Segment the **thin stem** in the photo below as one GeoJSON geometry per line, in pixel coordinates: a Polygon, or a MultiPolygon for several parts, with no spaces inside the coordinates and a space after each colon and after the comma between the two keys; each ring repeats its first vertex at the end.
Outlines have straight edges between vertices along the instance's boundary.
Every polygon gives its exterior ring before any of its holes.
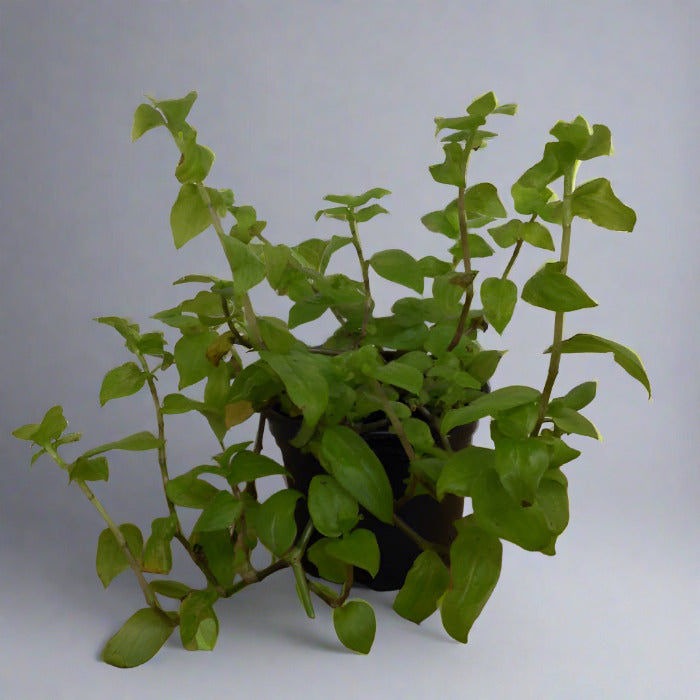
{"type": "MultiPolygon", "coordinates": [[[[246,323],[255,342],[256,347],[264,349],[265,345],[263,341],[249,295],[246,293],[242,293],[242,302],[246,323]]],[[[223,246],[223,240],[226,236],[219,215],[213,206],[208,192],[205,186],[201,182],[196,184],[198,192],[207,208],[213,225],[223,246]]],[[[234,274],[233,268],[231,273],[234,274]]]]}
{"type": "Polygon", "coordinates": [[[394,525],[418,545],[421,550],[426,551],[432,550],[442,554],[447,554],[449,550],[448,548],[428,541],[412,529],[406,522],[401,519],[398,515],[394,514],[393,519],[394,525]]]}
{"type": "MultiPolygon", "coordinates": [[[[541,397],[537,422],[531,433],[532,436],[537,436],[544,421],[553,388],[559,369],[561,359],[564,322],[564,312],[555,312],[554,334],[547,376],[541,397]]],[[[572,195],[575,184],[575,176],[578,165],[577,160],[564,175],[562,210],[562,239],[560,261],[563,265],[561,272],[566,273],[569,259],[571,239],[571,230],[573,217],[572,210],[572,195]]]]}
{"type": "Polygon", "coordinates": [[[465,275],[468,280],[463,306],[455,333],[448,347],[449,351],[453,350],[459,343],[464,333],[467,320],[474,294],[473,279],[468,279],[472,275],[471,258],[468,235],[468,225],[464,201],[466,190],[466,177],[472,146],[472,140],[468,138],[465,148],[465,161],[464,165],[465,185],[458,187],[458,211],[459,229],[465,275]]]}
{"type": "Polygon", "coordinates": [[[365,337],[371,313],[372,301],[369,276],[369,263],[365,260],[361,246],[354,215],[351,213],[348,218],[348,221],[352,237],[352,241],[356,251],[361,267],[365,292],[365,305],[363,321],[358,341],[365,337]]]}
{"type": "Polygon", "coordinates": [[[519,254],[523,244],[523,239],[518,239],[514,249],[513,253],[507,266],[503,274],[501,279],[506,280],[519,254]]]}
{"type": "MultiPolygon", "coordinates": [[[[124,553],[130,567],[133,571],[142,590],[147,604],[157,610],[162,610],[154,593],[144,576],[140,565],[131,551],[121,531],[94,493],[84,481],[76,478],[75,482],[85,495],[100,515],[115,538],[119,546],[124,553]]],[[[68,466],[52,445],[48,444],[44,447],[47,452],[62,469],[68,471],[68,466]]]]}

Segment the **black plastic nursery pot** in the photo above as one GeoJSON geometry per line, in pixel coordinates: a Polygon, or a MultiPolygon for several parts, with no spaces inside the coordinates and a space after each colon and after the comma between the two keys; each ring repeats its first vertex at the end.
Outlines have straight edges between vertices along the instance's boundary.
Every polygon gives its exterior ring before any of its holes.
{"type": "MultiPolygon", "coordinates": [[[[408,536],[395,527],[379,520],[361,507],[361,526],[375,533],[380,552],[380,569],[373,579],[365,570],[355,567],[354,581],[375,590],[397,590],[403,585],[406,575],[421,550],[408,536]]],[[[448,493],[440,503],[426,493],[412,498],[397,511],[397,515],[416,532],[428,541],[448,547],[456,536],[455,521],[463,516],[464,499],[448,493]]],[[[311,480],[314,476],[327,473],[314,456],[290,444],[301,426],[301,418],[290,417],[269,408],[264,411],[272,434],[282,453],[283,462],[291,477],[286,479],[287,485],[307,496],[311,480]]],[[[386,429],[362,433],[362,437],[380,460],[388,476],[395,501],[403,495],[409,475],[409,460],[397,436],[386,429]]],[[[457,450],[469,446],[476,427],[476,422],[453,429],[448,437],[451,447],[457,450]]],[[[300,500],[296,513],[297,526],[301,528],[308,522],[309,516],[305,501],[300,500]]],[[[305,558],[303,567],[312,576],[318,576],[317,568],[305,558]]],[[[318,533],[314,533],[311,543],[322,536],[318,533]]]]}

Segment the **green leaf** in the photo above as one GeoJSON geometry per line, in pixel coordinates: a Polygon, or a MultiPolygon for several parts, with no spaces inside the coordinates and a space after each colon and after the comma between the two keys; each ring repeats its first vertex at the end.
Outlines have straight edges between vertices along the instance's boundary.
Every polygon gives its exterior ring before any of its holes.
{"type": "Polygon", "coordinates": [[[151,533],[144,547],[142,567],[145,572],[153,573],[168,574],[172,567],[172,560],[171,541],[175,535],[177,520],[172,516],[153,519],[151,527],[151,533]]]}
{"type": "Polygon", "coordinates": [[[369,261],[370,266],[382,277],[388,280],[408,287],[422,295],[424,285],[424,278],[421,266],[412,256],[400,249],[391,249],[379,252],[372,256],[369,261]]]}
{"type": "Polygon", "coordinates": [[[111,399],[124,397],[135,394],[142,388],[146,381],[146,373],[133,362],[128,362],[109,371],[105,376],[101,386],[99,399],[102,406],[111,399]]]}
{"type": "Polygon", "coordinates": [[[101,656],[102,660],[108,664],[120,668],[131,668],[143,664],[155,655],[171,635],[177,623],[167,614],[149,607],[141,609],[132,615],[115,635],[106,643],[101,656]]]}
{"type": "Polygon", "coordinates": [[[333,539],[328,542],[325,549],[327,554],[345,563],[364,569],[373,577],[377,575],[380,564],[380,553],[375,534],[367,529],[359,528],[338,539],[333,539]]]}
{"type": "Polygon", "coordinates": [[[389,212],[383,207],[377,204],[373,204],[369,206],[359,210],[355,214],[355,218],[356,222],[360,223],[368,221],[376,216],[380,214],[388,214],[389,212]]]}
{"type": "Polygon", "coordinates": [[[548,229],[543,225],[538,222],[524,222],[520,228],[519,235],[524,241],[535,247],[547,250],[554,251],[555,247],[552,237],[548,229]]]}
{"type": "Polygon", "coordinates": [[[299,408],[303,415],[303,421],[302,428],[295,439],[296,445],[300,446],[310,438],[312,432],[326,408],[328,404],[328,385],[325,378],[319,369],[322,359],[313,356],[309,353],[294,350],[287,354],[280,354],[264,351],[260,353],[260,357],[267,363],[278,376],[284,385],[290,400],[299,408]]]}
{"type": "Polygon", "coordinates": [[[272,317],[258,317],[258,325],[264,343],[268,350],[279,353],[287,353],[300,343],[290,332],[286,324],[280,319],[272,317]]]}
{"type": "Polygon", "coordinates": [[[108,481],[109,473],[108,463],[106,457],[98,457],[91,459],[83,457],[79,457],[69,468],[70,481],[97,481],[99,480],[108,481]]]}
{"type": "Polygon", "coordinates": [[[180,390],[186,387],[197,383],[209,375],[213,367],[207,356],[207,352],[211,344],[217,340],[218,336],[213,330],[189,335],[183,335],[174,346],[174,360],[180,379],[178,386],[180,390]]]}
{"type": "Polygon", "coordinates": [[[572,122],[558,121],[555,125],[549,132],[560,141],[566,142],[572,145],[575,149],[576,157],[581,152],[587,143],[591,134],[589,125],[585,118],[579,115],[572,122]]]}
{"type": "Polygon", "coordinates": [[[172,580],[157,579],[150,581],[151,588],[158,594],[173,599],[182,600],[193,590],[185,584],[172,580]]]}
{"type": "Polygon", "coordinates": [[[435,444],[430,427],[424,421],[417,418],[409,417],[400,419],[407,438],[418,454],[432,453],[435,449],[435,444]]]}
{"type": "Polygon", "coordinates": [[[589,381],[578,385],[568,392],[565,396],[560,399],[563,405],[571,409],[580,410],[584,408],[592,402],[596,396],[597,386],[597,381],[589,381]]]}
{"type": "Polygon", "coordinates": [[[451,493],[461,497],[470,497],[473,483],[484,470],[494,468],[495,455],[494,450],[481,447],[469,446],[449,456],[445,462],[436,484],[436,494],[441,501],[446,493],[451,493]]]}
{"type": "Polygon", "coordinates": [[[523,300],[535,306],[558,312],[568,312],[580,309],[594,307],[598,304],[587,295],[585,291],[572,279],[558,269],[562,263],[549,263],[544,266],[527,281],[523,287],[521,296],[523,300]]]}
{"type": "Polygon", "coordinates": [[[441,164],[432,165],[429,169],[432,177],[436,182],[461,187],[465,187],[465,174],[464,151],[461,145],[457,143],[448,143],[443,148],[445,155],[445,161],[441,164]]]}
{"type": "Polygon", "coordinates": [[[573,191],[571,203],[572,213],[582,218],[590,220],[597,225],[610,230],[621,231],[633,231],[636,221],[636,215],[634,210],[624,204],[616,197],[608,180],[604,178],[598,178],[580,185],[573,191]]]}
{"type": "Polygon", "coordinates": [[[193,532],[214,531],[230,527],[236,521],[243,511],[243,503],[232,494],[226,491],[219,491],[208,503],[205,507],[202,513],[193,527],[193,532]]]}
{"type": "Polygon", "coordinates": [[[221,530],[197,532],[193,534],[191,538],[192,544],[201,547],[209,567],[214,576],[221,586],[228,587],[232,585],[236,571],[236,553],[229,529],[225,528],[221,530]]]}
{"type": "Polygon", "coordinates": [[[89,450],[80,457],[86,459],[111,450],[138,451],[144,451],[154,449],[158,449],[164,442],[148,431],[140,431],[119,440],[107,443],[89,450]]]}
{"type": "Polygon", "coordinates": [[[216,592],[208,591],[192,591],[181,603],[179,611],[181,640],[184,648],[191,651],[202,650],[211,651],[214,647],[218,638],[219,626],[218,620],[213,608],[213,604],[217,598],[216,592]]]}
{"type": "Polygon", "coordinates": [[[182,155],[174,174],[180,183],[195,183],[202,182],[208,174],[215,159],[215,154],[208,148],[196,143],[196,132],[193,130],[185,134],[180,145],[182,155]]]}
{"type": "Polygon", "coordinates": [[[500,106],[494,109],[492,113],[495,114],[500,114],[512,116],[516,114],[518,108],[517,104],[513,103],[508,103],[500,106]]]}
{"type": "Polygon", "coordinates": [[[141,104],[136,108],[133,121],[131,133],[131,141],[134,142],[149,130],[165,124],[165,120],[159,111],[147,104],[141,104]]]}
{"type": "Polygon", "coordinates": [[[344,563],[327,553],[327,547],[333,540],[326,538],[322,538],[313,543],[306,551],[309,561],[317,567],[319,575],[325,580],[337,583],[343,583],[346,579],[350,566],[344,563]]]}
{"type": "Polygon", "coordinates": [[[464,201],[466,211],[470,214],[477,214],[488,217],[499,218],[505,217],[507,213],[503,205],[498,196],[497,189],[493,184],[485,182],[473,185],[465,190],[464,201]]]}
{"type": "Polygon", "coordinates": [[[176,200],[171,209],[170,221],[175,247],[179,249],[192,239],[208,228],[212,223],[211,216],[208,208],[201,196],[196,185],[191,183],[187,183],[182,185],[176,200]]]}
{"type": "Polygon", "coordinates": [[[491,228],[487,229],[494,240],[500,247],[505,248],[512,246],[521,238],[521,229],[524,223],[518,219],[512,219],[504,224],[491,228]]]}
{"type": "Polygon", "coordinates": [[[296,503],[303,494],[291,489],[284,489],[273,494],[254,511],[248,517],[252,516],[253,526],[261,542],[272,552],[278,556],[282,556],[294,543],[297,533],[297,528],[294,515],[296,503]]]}
{"type": "Polygon", "coordinates": [[[288,475],[287,470],[280,464],[267,456],[246,450],[238,452],[232,459],[228,473],[227,479],[231,485],[236,485],[243,482],[247,482],[273,475],[288,475]]]}
{"type": "Polygon", "coordinates": [[[352,242],[352,238],[334,235],[327,243],[327,245],[324,250],[319,266],[319,270],[321,273],[325,273],[331,258],[334,253],[352,242]]]}
{"type": "Polygon", "coordinates": [[[441,602],[441,616],[444,628],[451,637],[463,643],[467,643],[470,630],[489,598],[500,576],[502,557],[502,545],[498,538],[480,529],[473,518],[469,517],[457,522],[458,534],[450,547],[450,584],[441,602]]]}
{"type": "MultiPolygon", "coordinates": [[[[620,365],[628,374],[639,381],[647,390],[651,399],[651,389],[649,380],[639,356],[631,349],[613,341],[591,334],[578,334],[562,342],[561,353],[603,353],[612,352],[616,363],[620,365]]],[[[544,352],[548,353],[552,351],[551,347],[544,352]]]]}
{"type": "Polygon", "coordinates": [[[393,518],[393,494],[387,474],[377,456],[359,435],[346,426],[335,425],[326,428],[321,439],[320,455],[322,464],[331,475],[369,511],[383,522],[391,523],[393,518]]]}
{"type": "Polygon", "coordinates": [[[593,423],[575,410],[564,405],[559,400],[554,400],[550,404],[547,410],[546,416],[552,419],[557,428],[565,433],[570,433],[582,435],[598,440],[602,439],[597,429],[593,423]]]}
{"type": "Polygon", "coordinates": [[[170,479],[166,485],[165,489],[167,497],[176,505],[192,508],[205,508],[216,496],[220,491],[211,484],[196,477],[202,471],[195,469],[190,471],[175,478],[170,479]]]}
{"type": "Polygon", "coordinates": [[[467,114],[474,116],[485,117],[492,113],[497,108],[497,100],[493,92],[488,92],[473,101],[467,108],[467,114]]]}
{"type": "Polygon", "coordinates": [[[284,245],[272,245],[266,242],[264,245],[264,262],[266,275],[270,286],[274,289],[279,289],[283,279],[284,274],[291,258],[292,252],[288,246],[284,245]]]}
{"type": "Polygon", "coordinates": [[[441,427],[441,433],[446,434],[456,426],[466,424],[488,416],[496,415],[500,412],[539,400],[540,392],[530,387],[516,385],[501,388],[479,397],[466,406],[448,411],[444,416],[441,427]]]}
{"type": "MultiPolygon", "coordinates": [[[[107,528],[101,532],[98,541],[96,560],[96,566],[97,574],[106,589],[111,581],[120,573],[130,567],[126,555],[111,530],[107,528]]],[[[118,526],[129,549],[136,560],[140,560],[143,547],[143,537],[138,527],[128,523],[118,526]]]]}
{"type": "Polygon", "coordinates": [[[265,264],[261,261],[250,246],[233,237],[220,235],[219,237],[234,277],[234,287],[237,294],[243,294],[261,282],[266,276],[265,264]]]}
{"type": "Polygon", "coordinates": [[[334,203],[343,204],[351,208],[356,208],[364,205],[371,199],[378,199],[390,194],[392,193],[386,189],[377,187],[369,190],[360,195],[335,195],[333,194],[327,195],[322,199],[334,203]]]}
{"type": "Polygon", "coordinates": [[[507,437],[518,439],[530,437],[537,423],[539,415],[539,402],[533,402],[503,412],[498,415],[498,419],[492,425],[492,430],[495,425],[498,429],[499,433],[507,437]]]}
{"type": "Polygon", "coordinates": [[[308,507],[310,515],[316,529],[326,537],[338,537],[352,529],[356,524],[359,518],[358,501],[330,475],[318,475],[313,477],[310,483],[308,494],[308,507]]]}
{"type": "Polygon", "coordinates": [[[333,609],[333,621],[336,633],[342,644],[351,650],[363,654],[368,654],[373,643],[376,631],[376,620],[372,606],[364,600],[354,599],[345,602],[342,606],[333,609]]]}
{"type": "Polygon", "coordinates": [[[520,439],[515,439],[501,435],[496,431],[492,431],[492,435],[495,444],[494,467],[499,476],[501,482],[508,494],[518,503],[534,503],[541,478],[549,467],[549,454],[546,443],[535,437],[520,439]]]}
{"type": "MultiPolygon", "coordinates": [[[[448,129],[457,130],[461,132],[474,132],[486,122],[485,118],[480,115],[467,115],[463,116],[450,118],[438,117],[434,119],[436,126],[436,136],[444,129],[448,129]]],[[[464,133],[461,140],[465,140],[469,135],[464,133]]]]}
{"type": "Polygon", "coordinates": [[[392,608],[402,617],[418,624],[433,614],[438,607],[438,602],[447,588],[450,580],[449,571],[438,554],[432,550],[428,550],[421,553],[415,560],[407,575],[403,585],[397,595],[392,608]]]}
{"type": "Polygon", "coordinates": [[[385,365],[381,365],[372,368],[368,375],[386,384],[390,384],[416,395],[420,393],[423,383],[423,374],[419,370],[404,363],[393,361],[385,365]]]}
{"type": "Polygon", "coordinates": [[[559,437],[555,436],[553,432],[548,430],[543,430],[538,437],[543,440],[547,446],[549,451],[549,457],[550,469],[556,469],[580,456],[581,452],[570,447],[559,437]]]}
{"type": "Polygon", "coordinates": [[[568,500],[565,477],[555,469],[550,469],[542,478],[534,505],[528,506],[516,502],[505,489],[495,471],[485,470],[474,482],[471,495],[475,519],[480,527],[500,538],[508,540],[528,551],[540,551],[551,554],[556,537],[564,530],[568,522],[568,500]]]}
{"type": "Polygon", "coordinates": [[[63,415],[63,409],[59,404],[49,409],[44,416],[40,424],[27,424],[13,431],[12,434],[16,438],[30,441],[39,445],[48,443],[59,438],[62,433],[66,429],[68,424],[63,415]]]}
{"type": "Polygon", "coordinates": [[[154,107],[161,111],[167,120],[168,124],[172,131],[176,133],[184,124],[187,117],[192,107],[198,96],[196,91],[191,91],[182,98],[163,100],[156,100],[148,96],[154,107]]]}
{"type": "Polygon", "coordinates": [[[509,279],[492,277],[485,279],[482,283],[480,293],[485,317],[500,335],[511,319],[517,300],[517,286],[509,279]]]}
{"type": "Polygon", "coordinates": [[[599,124],[593,125],[592,134],[589,138],[588,141],[578,156],[580,160],[587,160],[595,157],[612,155],[614,151],[612,144],[611,133],[607,126],[599,124]]]}

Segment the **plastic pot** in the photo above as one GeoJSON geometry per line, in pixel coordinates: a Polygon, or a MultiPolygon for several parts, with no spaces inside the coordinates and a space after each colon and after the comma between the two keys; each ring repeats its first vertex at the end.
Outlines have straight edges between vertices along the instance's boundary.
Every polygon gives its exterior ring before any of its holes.
{"type": "MultiPolygon", "coordinates": [[[[379,520],[361,507],[361,526],[375,533],[380,552],[380,569],[373,579],[365,570],[355,568],[354,581],[376,590],[395,590],[401,587],[410,568],[421,550],[408,536],[398,529],[379,520]]],[[[440,503],[428,495],[417,495],[398,510],[397,515],[426,540],[448,547],[456,535],[454,522],[463,516],[464,500],[448,493],[440,503]]],[[[281,451],[284,464],[291,476],[286,479],[288,487],[296,489],[306,496],[313,476],[327,473],[314,456],[290,445],[301,425],[301,418],[287,416],[268,407],[265,412],[270,430],[281,451]]],[[[385,429],[363,433],[362,437],[380,460],[388,476],[395,500],[403,495],[409,473],[409,461],[397,436],[385,429]]],[[[457,450],[468,446],[475,430],[476,422],[453,429],[448,437],[452,448],[457,450]]],[[[296,513],[297,526],[302,529],[310,517],[305,501],[300,500],[296,513]]],[[[310,561],[304,559],[304,567],[313,577],[318,575],[316,568],[310,561]]],[[[312,542],[322,537],[319,533],[315,533],[312,542]]]]}

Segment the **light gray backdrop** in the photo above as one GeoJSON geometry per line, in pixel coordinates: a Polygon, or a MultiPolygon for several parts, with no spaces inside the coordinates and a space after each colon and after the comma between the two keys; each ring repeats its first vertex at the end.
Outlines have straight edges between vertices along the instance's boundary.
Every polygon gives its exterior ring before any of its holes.
{"type": "MultiPolygon", "coordinates": [[[[204,685],[214,693],[263,697],[552,698],[690,698],[698,680],[697,278],[698,260],[697,2],[593,0],[584,3],[504,0],[448,2],[265,1],[3,1],[0,7],[0,368],[0,621],[0,697],[189,697],[204,685]],[[103,373],[128,359],[117,335],[90,320],[98,315],[126,315],[155,328],[148,316],[182,298],[169,284],[186,272],[225,272],[214,239],[206,234],[179,251],[173,250],[167,217],[178,186],[172,174],[178,156],[165,131],[129,144],[132,111],[148,92],[160,98],[181,96],[193,88],[200,92],[191,119],[218,158],[210,182],[234,188],[238,201],[255,205],[273,240],[289,242],[340,232],[337,223],[312,221],[324,194],[388,187],[390,215],[365,226],[366,249],[410,246],[415,255],[429,254],[437,240],[418,223],[421,215],[446,203],[447,189],[432,182],[426,167],[442,158],[431,118],[461,114],[469,100],[493,88],[502,102],[519,102],[519,116],[499,119],[500,139],[473,159],[475,179],[495,182],[507,203],[510,183],[538,159],[552,124],[579,114],[612,127],[616,156],[584,166],[579,177],[609,176],[619,196],[637,210],[639,222],[633,235],[576,227],[570,271],[601,307],[568,316],[567,332],[592,331],[634,347],[644,358],[654,389],[654,402],[607,357],[564,357],[561,389],[590,378],[600,379],[598,400],[586,411],[606,439],[601,443],[581,439],[584,455],[569,468],[572,521],[553,558],[505,547],[502,577],[466,648],[448,639],[435,616],[418,628],[391,613],[391,594],[366,594],[377,608],[378,630],[373,653],[365,659],[345,652],[335,640],[328,612],[318,605],[318,620],[306,621],[286,573],[219,606],[222,632],[214,653],[186,654],[175,639],[146,667],[120,672],[96,661],[100,645],[143,601],[133,578],[126,572],[104,593],[94,571],[94,550],[102,521],[54,464],[42,461],[29,471],[29,449],[8,433],[61,402],[73,429],[84,432],[86,447],[154,426],[146,395],[115,401],[100,409],[97,398],[103,373]]],[[[156,466],[147,454],[113,458],[111,484],[95,487],[116,519],[146,528],[163,510],[156,466]]],[[[520,318],[493,346],[510,349],[498,382],[539,385],[544,381],[551,317],[525,305],[520,318]]],[[[203,422],[188,416],[170,421],[169,448],[175,474],[205,460],[216,449],[203,422]]],[[[548,257],[533,252],[518,273],[520,282],[548,257]]],[[[274,313],[282,310],[275,297],[259,293],[257,303],[274,313]]],[[[179,559],[177,575],[198,580],[179,559]]],[[[385,303],[400,290],[387,282],[385,303]]]]}

